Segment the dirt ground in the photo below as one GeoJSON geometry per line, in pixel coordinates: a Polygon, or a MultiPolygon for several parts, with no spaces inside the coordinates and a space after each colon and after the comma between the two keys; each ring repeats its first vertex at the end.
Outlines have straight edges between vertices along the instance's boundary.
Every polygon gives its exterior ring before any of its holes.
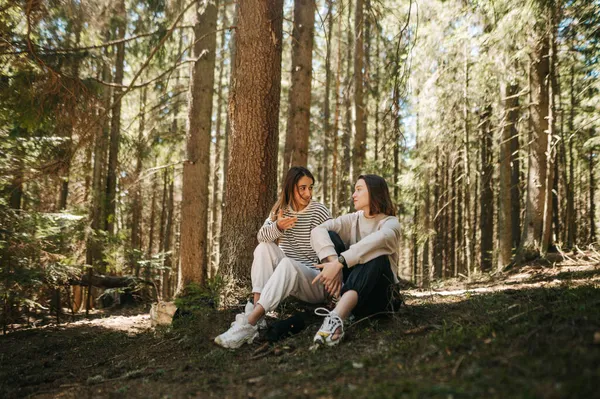
{"type": "MultiPolygon", "coordinates": [[[[582,254],[567,259],[557,258],[547,263],[533,264],[507,274],[449,281],[426,290],[404,291],[406,305],[397,314],[359,321],[347,327],[345,340],[339,347],[311,350],[312,338],[321,322],[319,317],[309,316],[307,329],[270,347],[263,339],[234,351],[216,347],[211,340],[227,328],[240,308],[220,311],[200,306],[188,316],[175,320],[174,326],[152,329],[146,307],[96,313],[90,318],[67,323],[19,330],[0,336],[0,397],[65,398],[186,398],[190,397],[273,398],[305,397],[408,398],[434,397],[445,398],[515,397],[532,398],[600,397],[600,263],[592,256],[582,254]]],[[[296,310],[299,303],[289,301],[279,310],[282,318],[296,310]]]]}

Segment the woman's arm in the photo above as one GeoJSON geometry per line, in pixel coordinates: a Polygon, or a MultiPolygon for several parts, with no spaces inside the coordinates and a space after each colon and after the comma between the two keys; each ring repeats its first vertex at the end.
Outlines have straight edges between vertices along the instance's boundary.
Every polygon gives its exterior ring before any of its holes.
{"type": "Polygon", "coordinates": [[[259,242],[264,243],[269,242],[273,242],[283,236],[284,232],[280,230],[277,226],[277,220],[273,221],[269,216],[263,225],[259,230],[257,234],[257,238],[259,242]]]}
{"type": "Polygon", "coordinates": [[[336,232],[347,246],[350,241],[350,235],[352,227],[353,214],[347,214],[334,219],[328,220],[313,229],[311,233],[311,245],[315,251],[319,259],[322,260],[330,256],[337,256],[334,245],[329,236],[329,231],[336,232]]]}
{"type": "Polygon", "coordinates": [[[363,264],[382,255],[389,255],[398,251],[401,231],[400,225],[396,217],[389,217],[383,224],[379,230],[366,236],[358,242],[350,246],[348,250],[342,253],[349,267],[359,264],[363,264]]]}

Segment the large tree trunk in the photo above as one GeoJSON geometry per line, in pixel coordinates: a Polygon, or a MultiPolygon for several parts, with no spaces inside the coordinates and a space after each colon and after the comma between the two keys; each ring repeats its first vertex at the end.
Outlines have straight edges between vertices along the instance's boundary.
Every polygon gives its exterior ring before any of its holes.
{"type": "Polygon", "coordinates": [[[543,217],[545,200],[547,171],[548,125],[548,89],[546,83],[549,72],[548,45],[548,38],[545,34],[539,37],[535,44],[531,77],[531,90],[532,102],[530,106],[532,136],[529,147],[528,168],[528,177],[526,207],[521,243],[515,259],[518,264],[538,257],[542,250],[543,217]]]}
{"type": "Polygon", "coordinates": [[[284,156],[284,166],[283,170],[284,176],[291,166],[306,166],[308,158],[308,146],[310,127],[310,114],[312,67],[312,52],[313,48],[315,4],[314,0],[294,0],[294,22],[292,36],[292,54],[291,87],[289,93],[289,109],[284,156]]]}
{"type": "Polygon", "coordinates": [[[480,238],[481,271],[486,272],[492,269],[494,233],[494,206],[493,183],[493,176],[492,137],[492,133],[490,128],[491,106],[487,106],[481,115],[480,127],[481,141],[481,162],[480,207],[481,212],[480,225],[480,229],[481,233],[480,238]]]}
{"type": "Polygon", "coordinates": [[[358,177],[363,171],[363,166],[365,161],[366,147],[366,129],[365,106],[363,97],[364,77],[363,69],[364,59],[363,14],[363,0],[356,0],[355,15],[355,28],[354,77],[354,92],[355,132],[353,147],[352,161],[353,181],[356,181],[358,177]]]}
{"type": "Polygon", "coordinates": [[[516,134],[516,129],[514,124],[516,121],[516,106],[517,101],[516,92],[516,86],[505,83],[501,85],[501,96],[504,110],[504,123],[502,127],[502,131],[500,143],[500,168],[499,179],[498,242],[498,260],[497,267],[500,271],[511,262],[513,245],[513,187],[511,187],[511,179],[512,175],[511,166],[511,150],[513,138],[516,134]]]}
{"type": "MultiPolygon", "coordinates": [[[[119,146],[121,134],[120,130],[121,120],[121,95],[122,89],[119,87],[114,87],[110,135],[110,141],[106,187],[105,208],[106,209],[104,229],[110,234],[114,234],[116,217],[116,201],[117,177],[119,146]]],[[[117,23],[116,28],[117,32],[116,37],[120,41],[116,46],[115,74],[114,83],[118,86],[122,86],[124,73],[125,44],[122,40],[124,39],[127,25],[127,17],[124,0],[121,0],[117,7],[117,23]]]]}
{"type": "Polygon", "coordinates": [[[257,243],[256,234],[275,199],[277,184],[277,160],[279,111],[281,76],[283,0],[248,0],[239,3],[239,11],[236,38],[235,72],[229,106],[231,125],[231,134],[229,164],[227,172],[227,188],[221,238],[221,274],[229,278],[235,278],[241,284],[249,283],[253,252],[257,243]]]}
{"type": "Polygon", "coordinates": [[[186,158],[183,169],[183,182],[181,212],[181,265],[178,278],[178,293],[191,283],[205,284],[207,275],[207,233],[208,187],[210,168],[210,150],[214,81],[216,42],[217,5],[207,1],[196,10],[194,57],[198,58],[192,69],[189,96],[188,130],[186,140],[186,158]]]}

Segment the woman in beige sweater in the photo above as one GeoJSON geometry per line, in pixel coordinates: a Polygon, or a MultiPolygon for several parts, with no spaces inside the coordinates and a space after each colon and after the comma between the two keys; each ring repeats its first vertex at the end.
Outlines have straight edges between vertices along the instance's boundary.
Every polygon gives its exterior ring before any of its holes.
{"type": "Polygon", "coordinates": [[[397,268],[400,236],[400,228],[385,180],[378,175],[361,175],[357,180],[352,198],[356,212],[327,221],[311,231],[311,244],[321,262],[321,273],[313,280],[313,284],[323,283],[331,296],[341,296],[334,310],[330,312],[322,307],[315,312],[326,317],[320,329],[314,338],[314,342],[331,346],[338,344],[344,335],[343,321],[352,313],[359,317],[363,317],[387,310],[391,307],[393,284],[398,281],[395,272],[397,268]]]}

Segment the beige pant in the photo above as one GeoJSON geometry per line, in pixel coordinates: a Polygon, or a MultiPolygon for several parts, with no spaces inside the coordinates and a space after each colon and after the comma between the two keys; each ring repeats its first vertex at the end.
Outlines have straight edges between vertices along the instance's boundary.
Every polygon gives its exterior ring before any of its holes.
{"type": "Polygon", "coordinates": [[[258,303],[268,312],[276,308],[282,300],[291,295],[303,301],[311,303],[320,303],[326,300],[326,292],[323,284],[319,282],[313,285],[312,280],[318,275],[319,271],[309,268],[294,260],[286,257],[282,250],[274,243],[259,243],[254,252],[254,260],[252,266],[251,274],[253,289],[253,293],[261,293],[258,303]]]}

